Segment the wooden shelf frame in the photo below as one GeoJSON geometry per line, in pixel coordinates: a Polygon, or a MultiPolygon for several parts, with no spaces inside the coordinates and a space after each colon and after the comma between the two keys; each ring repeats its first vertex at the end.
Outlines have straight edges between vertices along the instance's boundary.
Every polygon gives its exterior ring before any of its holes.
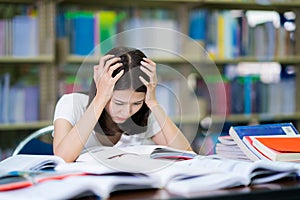
{"type": "MultiPolygon", "coordinates": [[[[288,56],[280,58],[270,58],[272,59],[265,58],[259,59],[261,58],[251,57],[241,57],[229,59],[210,59],[206,58],[206,62],[207,61],[211,63],[215,63],[216,65],[233,64],[237,64],[241,62],[277,62],[285,65],[290,64],[299,64],[300,62],[300,55],[298,56],[288,56]]],[[[201,58],[192,56],[194,57],[183,56],[183,58],[176,57],[171,57],[151,58],[155,61],[161,63],[166,63],[183,64],[188,62],[187,60],[194,62],[205,62],[205,60],[201,60],[201,58]]],[[[90,57],[81,56],[71,55],[66,58],[66,62],[69,63],[79,64],[84,62],[91,63],[96,63],[100,60],[100,56],[88,56],[90,57]]],[[[1,63],[1,58],[0,61],[1,63]]]]}
{"type": "Polygon", "coordinates": [[[223,123],[224,121],[234,123],[241,123],[260,122],[281,121],[299,121],[300,119],[300,113],[288,114],[279,114],[263,113],[261,114],[248,114],[250,115],[244,114],[231,114],[226,116],[218,115],[209,116],[201,117],[189,116],[175,117],[171,117],[174,122],[178,123],[189,124],[193,124],[200,123],[203,119],[207,118],[211,118],[213,121],[213,123],[223,123]]]}
{"type": "Polygon", "coordinates": [[[30,130],[39,129],[47,126],[52,124],[52,121],[44,120],[45,121],[32,122],[20,123],[16,123],[0,124],[0,131],[5,131],[22,130],[30,130]]]}
{"type": "Polygon", "coordinates": [[[255,0],[242,1],[232,0],[141,0],[143,1],[136,0],[126,0],[128,1],[116,0],[109,1],[103,0],[88,0],[84,1],[78,0],[57,0],[57,3],[63,5],[77,5],[91,7],[107,7],[122,8],[135,7],[140,8],[145,7],[149,8],[153,7],[168,8],[176,7],[184,5],[192,8],[199,7],[203,7],[211,9],[231,9],[254,10],[272,10],[281,11],[292,10],[296,8],[300,8],[300,2],[298,1],[288,0],[283,2],[275,1],[268,4],[260,4],[255,0]]]}
{"type": "Polygon", "coordinates": [[[42,64],[46,63],[49,64],[54,63],[55,59],[56,58],[52,55],[39,55],[41,56],[33,57],[23,57],[5,56],[0,56],[0,63],[9,64],[25,64],[23,63],[30,64],[42,64]]]}

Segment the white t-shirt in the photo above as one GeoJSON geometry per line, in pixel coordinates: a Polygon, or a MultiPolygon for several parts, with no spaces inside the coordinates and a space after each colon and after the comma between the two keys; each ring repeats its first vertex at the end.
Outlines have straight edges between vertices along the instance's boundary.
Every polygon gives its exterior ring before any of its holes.
{"type": "MultiPolygon", "coordinates": [[[[74,126],[78,122],[85,111],[87,106],[89,97],[85,94],[77,93],[72,93],[70,94],[66,94],[61,97],[57,103],[55,110],[54,116],[54,120],[61,118],[66,120],[70,122],[74,126]]],[[[148,121],[148,126],[146,131],[142,133],[134,135],[128,135],[122,134],[120,139],[115,146],[120,147],[131,145],[149,145],[154,144],[151,137],[158,133],[161,129],[153,114],[150,114],[148,121]]],[[[90,136],[85,146],[85,150],[92,148],[96,146],[102,146],[102,145],[97,138],[94,131],[93,131],[90,136]]]]}

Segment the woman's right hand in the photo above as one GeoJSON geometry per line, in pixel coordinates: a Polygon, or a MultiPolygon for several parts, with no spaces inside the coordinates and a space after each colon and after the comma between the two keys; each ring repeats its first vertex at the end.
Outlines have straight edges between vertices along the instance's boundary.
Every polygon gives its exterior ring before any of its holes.
{"type": "Polygon", "coordinates": [[[122,64],[120,61],[120,57],[114,57],[114,55],[105,55],[100,59],[99,64],[94,66],[94,78],[93,76],[96,85],[97,91],[96,96],[100,96],[107,102],[109,101],[113,93],[113,89],[118,79],[123,75],[124,71],[125,70],[121,70],[115,77],[112,77],[113,72],[118,68],[122,66],[122,64]]]}

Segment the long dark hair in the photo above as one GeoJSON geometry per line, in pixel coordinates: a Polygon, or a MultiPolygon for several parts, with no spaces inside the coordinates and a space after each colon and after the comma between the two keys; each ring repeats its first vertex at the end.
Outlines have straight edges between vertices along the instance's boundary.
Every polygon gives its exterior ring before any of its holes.
{"type": "MultiPolygon", "coordinates": [[[[121,78],[117,81],[115,85],[114,90],[121,90],[132,89],[136,92],[142,92],[146,93],[147,89],[145,85],[140,81],[139,76],[142,76],[144,79],[149,80],[149,77],[143,72],[140,69],[141,64],[140,63],[146,55],[140,50],[126,47],[115,47],[105,54],[109,54],[114,55],[121,58],[122,66],[115,70],[112,75],[114,77],[117,73],[124,69],[124,73],[121,78]]],[[[112,136],[118,133],[124,133],[130,135],[136,134],[144,132],[147,128],[147,124],[150,111],[144,101],[143,104],[139,111],[133,115],[122,124],[116,124],[112,119],[105,109],[103,111],[94,128],[95,132],[104,134],[110,136],[112,136]]],[[[89,105],[95,96],[97,91],[95,82],[92,80],[89,93],[89,105]]]]}

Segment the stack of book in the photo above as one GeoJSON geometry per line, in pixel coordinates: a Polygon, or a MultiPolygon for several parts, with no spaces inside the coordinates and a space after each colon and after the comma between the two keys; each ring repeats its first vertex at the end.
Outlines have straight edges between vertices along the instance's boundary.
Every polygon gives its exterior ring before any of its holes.
{"type": "Polygon", "coordinates": [[[285,161],[289,161],[294,162],[300,161],[300,148],[299,144],[300,140],[300,136],[295,126],[291,123],[277,123],[273,124],[252,125],[244,126],[232,126],[229,131],[229,136],[221,136],[218,138],[219,142],[216,146],[216,154],[228,158],[240,160],[247,160],[251,161],[262,160],[285,161]]]}
{"type": "Polygon", "coordinates": [[[216,144],[215,153],[225,158],[239,160],[251,161],[248,156],[244,153],[230,135],[226,136],[220,136],[218,139],[219,142],[216,144]]]}

